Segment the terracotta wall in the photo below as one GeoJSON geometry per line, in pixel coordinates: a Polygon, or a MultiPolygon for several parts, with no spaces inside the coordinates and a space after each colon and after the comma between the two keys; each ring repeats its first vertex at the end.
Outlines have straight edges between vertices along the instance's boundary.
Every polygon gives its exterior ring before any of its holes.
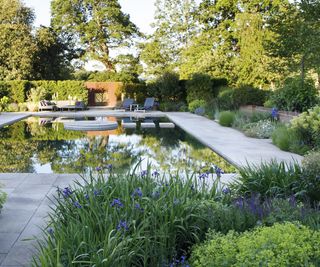
{"type": "Polygon", "coordinates": [[[107,103],[103,103],[104,106],[109,107],[114,107],[117,105],[117,101],[120,100],[117,96],[117,92],[119,92],[119,90],[123,85],[123,83],[119,82],[86,82],[85,85],[87,87],[88,91],[88,105],[91,106],[96,106],[97,104],[95,100],[95,94],[98,93],[105,93],[105,91],[108,95],[108,99],[107,103]]]}

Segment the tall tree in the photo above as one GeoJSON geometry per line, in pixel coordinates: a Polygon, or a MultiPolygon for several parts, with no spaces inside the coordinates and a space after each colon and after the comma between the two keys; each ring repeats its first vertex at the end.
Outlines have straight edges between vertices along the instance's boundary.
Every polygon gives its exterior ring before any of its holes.
{"type": "Polygon", "coordinates": [[[280,56],[286,60],[294,70],[300,70],[302,82],[304,80],[306,71],[312,69],[320,70],[320,64],[320,2],[317,0],[301,0],[290,4],[288,3],[286,7],[287,12],[281,13],[271,21],[270,26],[273,28],[277,35],[273,42],[270,43],[270,50],[274,56],[280,56]]]}
{"type": "Polygon", "coordinates": [[[31,31],[34,18],[34,14],[33,10],[25,6],[21,0],[0,0],[0,79],[10,80],[17,79],[28,79],[32,72],[33,55],[36,49],[31,31]]]}
{"type": "Polygon", "coordinates": [[[52,16],[52,27],[59,33],[65,36],[71,37],[75,46],[81,47],[87,56],[91,59],[95,59],[103,63],[108,70],[115,70],[115,66],[110,54],[110,50],[124,46],[130,46],[132,38],[138,35],[138,29],[130,20],[129,16],[121,11],[121,7],[118,0],[53,0],[51,4],[52,16]]]}
{"type": "Polygon", "coordinates": [[[62,80],[70,78],[70,74],[72,70],[70,62],[72,58],[71,54],[68,53],[68,49],[63,43],[57,34],[50,28],[42,26],[36,30],[35,39],[37,48],[33,62],[33,79],[56,80],[62,80]]]}
{"type": "Polygon", "coordinates": [[[147,64],[147,74],[157,76],[160,71],[171,70],[179,66],[180,62],[181,51],[189,46],[191,40],[197,32],[197,26],[195,22],[194,15],[196,5],[194,0],[157,0],[155,4],[156,8],[155,21],[152,26],[155,30],[154,34],[150,36],[148,41],[145,45],[141,55],[142,60],[147,64]]]}

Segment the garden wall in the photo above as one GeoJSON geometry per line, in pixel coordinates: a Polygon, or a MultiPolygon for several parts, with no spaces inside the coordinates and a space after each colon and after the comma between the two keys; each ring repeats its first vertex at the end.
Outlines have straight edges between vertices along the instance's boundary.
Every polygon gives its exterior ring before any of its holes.
{"type": "MultiPolygon", "coordinates": [[[[272,108],[268,108],[260,106],[248,105],[246,106],[241,106],[240,109],[242,111],[253,113],[254,112],[263,112],[270,113],[272,112],[272,108]]],[[[300,113],[296,112],[282,111],[280,111],[278,112],[279,116],[279,120],[282,122],[290,122],[294,117],[299,116],[300,113]]]]}

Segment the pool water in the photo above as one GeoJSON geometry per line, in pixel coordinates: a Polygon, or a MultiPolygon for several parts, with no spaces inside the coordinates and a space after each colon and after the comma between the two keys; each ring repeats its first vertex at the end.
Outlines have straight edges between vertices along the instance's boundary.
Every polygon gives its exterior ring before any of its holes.
{"type": "Polygon", "coordinates": [[[145,169],[149,166],[156,170],[164,172],[174,172],[180,170],[194,171],[199,172],[207,170],[215,165],[219,167],[225,172],[234,172],[234,167],[208,148],[204,146],[195,139],[179,128],[159,128],[159,122],[168,122],[163,118],[153,118],[139,119],[110,117],[106,118],[86,118],[90,120],[109,120],[118,122],[118,129],[106,131],[91,131],[87,132],[64,130],[63,121],[76,120],[72,118],[42,118],[32,117],[4,128],[0,129],[0,172],[37,173],[85,173],[98,167],[112,164],[113,168],[121,172],[126,172],[140,163],[140,168],[145,169]],[[155,123],[154,128],[143,128],[144,122],[155,123]],[[128,129],[124,127],[127,122],[132,125],[136,122],[136,127],[128,129]]]}

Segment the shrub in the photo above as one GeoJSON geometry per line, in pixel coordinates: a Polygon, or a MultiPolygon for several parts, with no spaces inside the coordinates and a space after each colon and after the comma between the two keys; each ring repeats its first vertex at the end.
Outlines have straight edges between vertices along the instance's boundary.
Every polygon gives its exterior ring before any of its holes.
{"type": "Polygon", "coordinates": [[[203,244],[196,246],[192,252],[191,261],[191,265],[196,267],[199,266],[318,266],[320,263],[320,251],[319,247],[320,243],[320,232],[312,230],[296,223],[286,223],[284,224],[276,224],[271,227],[260,227],[252,231],[241,234],[231,231],[226,236],[220,233],[212,232],[208,235],[208,240],[203,244]]]}
{"type": "Polygon", "coordinates": [[[15,103],[10,103],[8,106],[8,111],[11,112],[18,112],[19,110],[19,105],[15,103]]]}
{"type": "Polygon", "coordinates": [[[234,89],[233,100],[235,108],[237,108],[241,106],[242,105],[253,105],[262,106],[266,99],[267,95],[268,92],[266,91],[255,88],[248,86],[241,86],[240,88],[234,89]]]}
{"type": "Polygon", "coordinates": [[[299,134],[302,138],[304,144],[311,147],[312,148],[316,147],[320,147],[320,106],[317,106],[313,108],[308,110],[309,111],[304,112],[297,117],[292,120],[291,123],[291,128],[299,134]]]}
{"type": "Polygon", "coordinates": [[[305,156],[305,157],[302,162],[303,169],[303,173],[301,181],[301,189],[305,191],[307,196],[312,202],[319,201],[320,201],[320,182],[319,184],[320,178],[320,151],[316,152],[312,152],[305,156]]]}
{"type": "Polygon", "coordinates": [[[185,103],[183,102],[165,101],[167,102],[164,102],[160,103],[160,110],[165,111],[180,111],[184,109],[186,109],[185,103]]]}
{"type": "Polygon", "coordinates": [[[298,111],[300,112],[305,111],[315,105],[317,101],[318,94],[313,81],[311,79],[307,79],[303,82],[299,76],[294,78],[288,78],[285,82],[282,88],[276,90],[270,100],[275,104],[277,108],[284,110],[293,111],[298,111]]]}
{"type": "Polygon", "coordinates": [[[25,81],[21,80],[23,81],[0,81],[0,96],[5,96],[9,97],[10,101],[11,102],[15,102],[19,103],[20,102],[24,102],[26,98],[26,94],[28,90],[30,87],[29,81],[25,81]]]}
{"type": "Polygon", "coordinates": [[[177,73],[173,72],[165,72],[157,79],[152,83],[147,86],[148,94],[153,96],[159,99],[160,102],[173,101],[185,101],[185,93],[183,89],[180,85],[179,76],[177,73]]]}
{"type": "Polygon", "coordinates": [[[302,169],[298,163],[287,164],[283,162],[272,161],[269,163],[262,163],[259,165],[250,165],[243,167],[239,169],[239,176],[237,180],[230,185],[240,196],[250,195],[254,193],[260,194],[263,198],[272,197],[285,197],[290,196],[293,194],[299,194],[299,188],[298,183],[303,172],[302,169]]]}
{"type": "Polygon", "coordinates": [[[189,103],[188,107],[190,112],[193,112],[194,113],[196,109],[201,107],[204,108],[206,104],[207,103],[203,100],[193,100],[193,101],[189,103]]]}
{"type": "Polygon", "coordinates": [[[5,96],[3,96],[0,100],[0,112],[5,111],[9,110],[8,109],[9,98],[5,96]]]}
{"type": "Polygon", "coordinates": [[[246,128],[248,124],[253,123],[257,123],[260,121],[265,120],[269,120],[271,119],[271,115],[269,113],[263,112],[253,112],[253,113],[242,111],[237,111],[235,114],[235,118],[233,123],[233,127],[238,129],[242,130],[246,128]]]}
{"type": "Polygon", "coordinates": [[[224,112],[220,112],[219,117],[219,121],[220,125],[228,127],[231,127],[234,121],[235,117],[235,113],[234,113],[230,111],[222,111],[224,112]]]}
{"type": "Polygon", "coordinates": [[[272,134],[272,142],[282,150],[287,151],[291,151],[295,153],[302,154],[303,154],[310,149],[305,143],[302,136],[296,131],[295,130],[284,125],[280,125],[282,126],[276,128],[272,134]]]}
{"type": "Polygon", "coordinates": [[[217,197],[217,186],[213,185],[211,189],[199,182],[198,177],[190,176],[185,179],[172,175],[166,179],[160,176],[157,172],[143,171],[139,174],[117,174],[112,171],[108,173],[108,180],[104,177],[101,170],[97,168],[98,178],[90,177],[83,183],[77,183],[76,188],[59,189],[55,206],[50,215],[51,221],[43,243],[40,243],[40,250],[39,261],[34,265],[43,266],[49,266],[56,265],[69,266],[73,264],[80,265],[85,262],[97,266],[149,266],[170,265],[173,259],[179,258],[187,253],[190,246],[201,240],[208,227],[209,222],[203,202],[217,197]]]}
{"type": "Polygon", "coordinates": [[[222,88],[219,94],[217,99],[219,108],[221,110],[231,110],[235,109],[234,101],[233,97],[234,93],[234,90],[230,88],[222,88]]]}
{"type": "Polygon", "coordinates": [[[126,97],[134,99],[139,103],[143,103],[145,100],[146,96],[148,96],[146,84],[134,84],[130,83],[128,84],[124,84],[121,88],[120,86],[120,90],[119,94],[121,94],[121,93],[126,97]]]}
{"type": "Polygon", "coordinates": [[[186,82],[187,96],[187,102],[189,103],[195,100],[206,100],[212,98],[214,98],[217,94],[214,89],[212,80],[210,76],[206,74],[198,73],[196,73],[192,75],[191,79],[186,82]]]}
{"type": "MultiPolygon", "coordinates": [[[[0,213],[1,213],[1,209],[2,209],[4,203],[5,203],[7,196],[8,195],[4,192],[0,190],[0,213]]],[[[0,185],[0,189],[1,189],[1,183],[0,185]]]]}
{"type": "Polygon", "coordinates": [[[260,120],[260,121],[252,123],[247,124],[242,127],[244,128],[242,128],[246,136],[257,138],[266,139],[264,138],[269,138],[273,135],[272,134],[276,127],[276,124],[272,122],[269,120],[260,120]]]}

